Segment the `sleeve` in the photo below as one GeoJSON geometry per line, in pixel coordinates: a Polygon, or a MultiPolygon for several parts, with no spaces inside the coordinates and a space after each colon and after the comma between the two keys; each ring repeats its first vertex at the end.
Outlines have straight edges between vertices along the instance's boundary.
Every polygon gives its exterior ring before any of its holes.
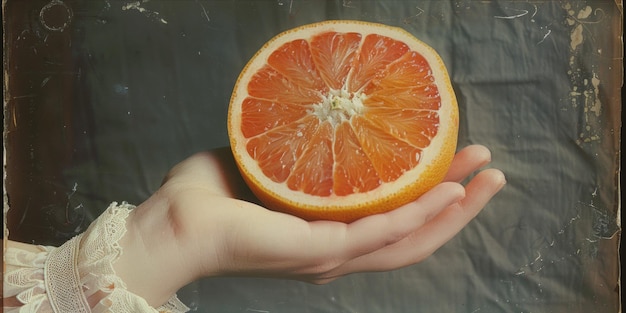
{"type": "Polygon", "coordinates": [[[5,264],[7,272],[4,281],[4,299],[12,299],[18,301],[4,301],[4,312],[27,312],[38,313],[49,312],[62,313],[105,312],[120,313],[125,312],[156,313],[160,312],[169,313],[186,312],[190,310],[175,295],[159,308],[153,308],[141,297],[127,290],[125,283],[115,273],[113,264],[123,252],[118,243],[126,231],[126,219],[134,206],[126,203],[119,204],[114,201],[103,214],[90,225],[86,232],[73,238],[58,248],[53,247],[37,246],[32,251],[8,246],[5,255],[5,264]]]}

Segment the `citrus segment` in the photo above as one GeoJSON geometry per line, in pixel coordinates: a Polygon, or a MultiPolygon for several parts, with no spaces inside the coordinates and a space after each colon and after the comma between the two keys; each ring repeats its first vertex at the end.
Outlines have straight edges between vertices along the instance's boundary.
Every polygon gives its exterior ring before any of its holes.
{"type": "Polygon", "coordinates": [[[458,108],[445,66],[434,50],[404,30],[383,25],[356,21],[329,21],[303,26],[280,34],[263,46],[244,68],[235,85],[229,108],[228,127],[233,154],[243,176],[254,193],[269,207],[309,219],[329,219],[348,222],[367,215],[384,212],[414,200],[443,179],[455,151],[458,128],[458,108]]]}
{"type": "Polygon", "coordinates": [[[326,83],[331,88],[337,90],[344,86],[347,76],[351,69],[351,65],[360,45],[361,35],[357,33],[348,33],[326,32],[315,36],[311,39],[311,43],[314,61],[326,83]]]}
{"type": "Polygon", "coordinates": [[[385,75],[379,71],[384,70],[388,64],[404,55],[409,49],[407,45],[399,41],[381,35],[373,34],[367,36],[364,40],[360,52],[358,60],[353,64],[354,71],[349,88],[349,90],[354,92],[360,90],[366,83],[380,75],[385,75]]]}
{"type": "Polygon", "coordinates": [[[427,110],[400,110],[381,107],[369,108],[364,117],[377,127],[383,129],[391,135],[396,138],[407,142],[413,146],[423,149],[427,147],[437,132],[439,120],[438,113],[427,110]],[[386,123],[391,120],[394,123],[386,123]]]}
{"type": "Polygon", "coordinates": [[[330,196],[333,191],[333,181],[332,176],[334,163],[332,149],[333,133],[332,126],[327,123],[320,123],[315,129],[302,154],[296,163],[287,181],[287,185],[290,189],[303,192],[315,196],[330,196]]]}
{"type": "Polygon", "coordinates": [[[248,87],[248,91],[251,97],[274,101],[281,103],[308,104],[318,102],[322,100],[320,93],[314,90],[298,84],[294,81],[289,79],[270,66],[266,66],[259,70],[249,83],[248,87]]]}
{"type": "Polygon", "coordinates": [[[308,117],[300,124],[293,123],[264,133],[249,140],[246,145],[247,153],[258,162],[258,166],[262,169],[263,173],[274,182],[282,182],[286,181],[296,163],[314,136],[313,132],[319,123],[314,117],[308,117]]]}
{"type": "Polygon", "coordinates": [[[417,165],[420,159],[421,152],[419,148],[413,146],[404,141],[400,140],[387,132],[385,129],[377,127],[367,120],[360,117],[355,117],[353,123],[354,130],[358,135],[358,139],[377,172],[383,182],[390,182],[395,180],[405,172],[411,169],[417,165]]]}
{"type": "Polygon", "coordinates": [[[313,61],[309,47],[308,42],[304,40],[295,40],[285,44],[271,54],[268,60],[268,64],[274,69],[281,73],[288,80],[299,86],[309,89],[323,92],[327,90],[326,85],[321,78],[313,61]]]}
{"type": "Polygon", "coordinates": [[[241,130],[246,138],[253,137],[269,131],[280,126],[294,123],[307,115],[307,111],[304,106],[288,103],[279,103],[272,101],[254,98],[247,98],[242,102],[241,130]]]}
{"type": "Polygon", "coordinates": [[[380,186],[382,182],[369,157],[365,152],[350,123],[344,122],[338,126],[336,130],[334,150],[335,156],[335,173],[333,178],[335,182],[333,189],[336,195],[343,196],[370,191],[380,186]]]}

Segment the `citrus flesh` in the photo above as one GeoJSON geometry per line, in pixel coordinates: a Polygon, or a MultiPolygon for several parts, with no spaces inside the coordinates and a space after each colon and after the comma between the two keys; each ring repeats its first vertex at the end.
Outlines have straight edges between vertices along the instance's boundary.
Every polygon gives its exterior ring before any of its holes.
{"type": "Polygon", "coordinates": [[[282,33],[270,40],[255,54],[242,71],[235,85],[229,106],[228,128],[231,147],[236,162],[244,179],[256,196],[269,208],[295,215],[308,220],[322,219],[349,222],[368,215],[386,212],[414,200],[444,179],[455,152],[458,130],[458,109],[456,99],[443,61],[433,49],[402,29],[375,23],[340,20],[305,25],[282,33]]]}

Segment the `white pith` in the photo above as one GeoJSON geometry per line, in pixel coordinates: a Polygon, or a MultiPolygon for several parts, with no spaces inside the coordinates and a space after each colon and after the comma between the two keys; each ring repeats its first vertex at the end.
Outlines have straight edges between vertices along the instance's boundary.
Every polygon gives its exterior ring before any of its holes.
{"type": "Polygon", "coordinates": [[[363,112],[364,106],[363,101],[366,97],[365,93],[358,92],[352,93],[348,92],[346,86],[339,90],[331,90],[328,94],[323,96],[323,100],[320,102],[312,105],[312,109],[311,114],[319,118],[320,122],[329,122],[334,127],[346,120],[349,120],[352,116],[360,114],[363,112]]]}

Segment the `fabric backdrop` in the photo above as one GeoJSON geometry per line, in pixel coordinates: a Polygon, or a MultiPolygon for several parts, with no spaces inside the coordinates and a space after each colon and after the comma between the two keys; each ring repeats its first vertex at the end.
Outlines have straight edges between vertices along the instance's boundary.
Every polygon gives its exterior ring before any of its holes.
{"type": "Polygon", "coordinates": [[[493,166],[504,170],[509,184],[460,234],[423,263],[392,272],[355,274],[324,286],[270,279],[222,278],[199,280],[180,291],[180,298],[198,312],[431,312],[603,312],[618,312],[619,185],[618,186],[622,73],[622,7],[615,0],[579,1],[454,1],[192,0],[88,0],[7,1],[3,9],[5,26],[5,79],[6,219],[10,239],[56,246],[83,230],[114,200],[139,204],[157,189],[168,168],[195,152],[228,145],[226,114],[232,88],[244,64],[266,41],[281,31],[304,24],[331,19],[358,19],[402,27],[439,51],[448,68],[460,104],[459,148],[473,143],[487,145],[493,153],[493,166]]]}

